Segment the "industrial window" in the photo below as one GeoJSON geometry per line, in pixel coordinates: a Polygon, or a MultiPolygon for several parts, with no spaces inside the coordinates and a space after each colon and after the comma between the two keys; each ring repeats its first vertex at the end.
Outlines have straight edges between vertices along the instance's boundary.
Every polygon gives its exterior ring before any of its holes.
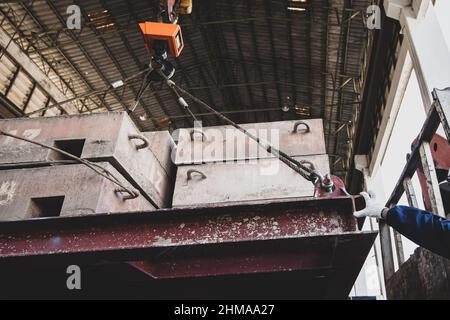
{"type": "MultiPolygon", "coordinates": [[[[74,140],[60,140],[54,141],[54,147],[62,150],[72,155],[77,157],[81,157],[85,143],[85,139],[78,139],[74,140]]],[[[49,160],[73,160],[73,159],[56,151],[52,150],[49,155],[49,160]]]]}
{"type": "Polygon", "coordinates": [[[34,218],[47,217],[55,217],[60,216],[62,208],[65,198],[64,196],[58,196],[54,197],[32,198],[28,210],[28,217],[34,218]]]}

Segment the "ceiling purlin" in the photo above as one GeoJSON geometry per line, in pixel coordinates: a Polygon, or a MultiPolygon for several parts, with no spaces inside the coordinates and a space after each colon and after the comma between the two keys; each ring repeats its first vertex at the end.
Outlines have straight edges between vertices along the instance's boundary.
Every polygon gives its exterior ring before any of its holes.
{"type": "MultiPolygon", "coordinates": [[[[49,71],[51,71],[55,73],[58,77],[63,87],[70,88],[70,87],[67,81],[62,77],[60,73],[48,59],[43,55],[38,52],[38,55],[42,62],[49,67],[49,71]]],[[[3,22],[7,22],[14,28],[15,28],[16,33],[19,37],[19,39],[26,39],[26,37],[24,33],[18,25],[13,21],[11,19],[8,15],[1,7],[0,10],[1,14],[2,12],[3,18],[3,22]]],[[[26,14],[28,15],[34,19],[32,13],[31,13],[26,9],[28,13],[26,14]]],[[[30,46],[34,47],[34,44],[30,44],[30,46]]],[[[23,43],[20,44],[24,45],[23,43]]],[[[48,73],[45,74],[48,75],[48,73]]]]}
{"type": "MultiPolygon", "coordinates": [[[[105,85],[109,85],[111,84],[108,80],[105,75],[100,69],[97,65],[92,57],[91,57],[82,44],[76,43],[78,47],[84,56],[91,66],[96,72],[100,77],[105,85]]],[[[47,5],[48,5],[57,18],[58,21],[63,25],[65,24],[65,20],[59,12],[51,0],[45,0],[47,5]]],[[[123,110],[128,111],[128,107],[125,104],[120,98],[114,90],[109,94],[119,103],[123,110]]],[[[76,36],[72,30],[67,30],[66,34],[72,39],[76,40],[76,36]]],[[[95,88],[90,84],[89,89],[93,90],[95,88]]],[[[105,107],[111,110],[108,104],[105,103],[105,107]]],[[[82,76],[83,79],[88,83],[87,79],[82,76]]]]}
{"type": "Polygon", "coordinates": [[[279,69],[279,64],[277,58],[275,45],[274,40],[273,28],[271,19],[272,15],[272,4],[271,0],[264,0],[264,5],[265,13],[267,17],[267,29],[268,29],[270,49],[272,53],[273,73],[273,77],[276,84],[276,91],[278,103],[281,113],[281,107],[283,104],[280,82],[279,69]]]}
{"type": "MultiPolygon", "coordinates": [[[[247,67],[243,53],[243,49],[241,45],[241,39],[236,27],[236,23],[232,25],[233,30],[233,34],[236,45],[238,52],[239,58],[242,62],[242,70],[245,82],[247,83],[249,82],[249,78],[248,74],[247,67]]],[[[248,100],[251,106],[256,106],[253,92],[251,86],[247,86],[246,89],[248,100]]],[[[231,1],[227,1],[227,11],[231,19],[235,19],[234,9],[231,1]]],[[[256,122],[255,116],[253,113],[253,119],[249,118],[250,114],[245,114],[245,122],[256,122]]],[[[248,108],[247,104],[244,108],[248,108]]]]}
{"type": "MultiPolygon", "coordinates": [[[[216,76],[216,83],[222,92],[223,101],[222,110],[226,110],[235,106],[241,106],[241,103],[239,103],[233,88],[226,88],[221,86],[228,83],[233,83],[233,77],[230,73],[230,69],[225,66],[226,65],[223,60],[226,53],[226,47],[222,48],[220,44],[225,45],[225,40],[223,32],[223,28],[220,28],[215,25],[206,27],[202,26],[199,27],[210,61],[210,63],[214,69],[214,73],[216,76]]],[[[197,9],[194,20],[196,24],[200,21],[200,17],[205,17],[210,21],[219,19],[215,1],[208,1],[203,3],[202,7],[197,9]]]]}
{"type": "MultiPolygon", "coordinates": [[[[250,27],[250,32],[252,40],[253,49],[253,53],[259,78],[264,82],[264,74],[261,66],[261,62],[257,40],[257,35],[255,26],[253,20],[249,20],[248,23],[250,27]]],[[[267,92],[267,88],[265,84],[262,84],[260,87],[262,88],[263,96],[266,108],[270,108],[267,92]]],[[[249,17],[253,16],[252,15],[251,8],[251,0],[246,0],[246,10],[249,17]]],[[[268,121],[270,117],[270,112],[268,111],[264,113],[265,117],[263,121],[268,121]]]]}

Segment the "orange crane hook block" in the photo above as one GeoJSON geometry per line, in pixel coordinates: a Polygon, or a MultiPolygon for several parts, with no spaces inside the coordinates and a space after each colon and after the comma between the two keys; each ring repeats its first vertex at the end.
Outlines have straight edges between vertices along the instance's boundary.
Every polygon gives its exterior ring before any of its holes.
{"type": "Polygon", "coordinates": [[[152,56],[159,55],[157,51],[162,43],[167,49],[168,54],[172,57],[176,57],[180,56],[182,49],[183,51],[184,45],[181,29],[179,25],[175,24],[171,24],[154,22],[145,22],[139,24],[145,40],[145,43],[149,51],[152,56]]]}

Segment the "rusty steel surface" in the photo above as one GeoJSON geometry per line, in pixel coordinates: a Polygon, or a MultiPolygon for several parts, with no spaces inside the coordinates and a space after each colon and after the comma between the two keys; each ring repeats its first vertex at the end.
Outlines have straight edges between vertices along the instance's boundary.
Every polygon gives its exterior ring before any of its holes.
{"type": "Polygon", "coordinates": [[[353,216],[353,201],[350,196],[336,199],[314,199],[280,202],[270,202],[248,205],[227,206],[212,208],[192,208],[159,210],[147,213],[128,213],[109,216],[105,215],[6,222],[0,222],[0,260],[31,256],[64,255],[79,254],[117,257],[127,253],[135,253],[137,260],[142,257],[138,252],[142,250],[161,249],[175,247],[227,243],[236,243],[244,241],[259,241],[289,238],[334,235],[356,231],[356,221],[353,216]]]}
{"type": "MultiPolygon", "coordinates": [[[[0,170],[0,220],[19,220],[37,218],[44,216],[71,216],[132,211],[154,210],[154,206],[142,196],[135,199],[124,200],[123,195],[114,191],[119,187],[113,183],[84,165],[75,164],[67,165],[8,170],[0,170]],[[54,208],[56,198],[60,199],[59,208],[54,208]]],[[[123,185],[130,186],[126,179],[117,172],[111,164],[101,162],[97,164],[119,179],[123,185]]]]}
{"type": "MultiPolygon", "coordinates": [[[[251,162],[241,161],[233,163],[210,163],[202,165],[188,165],[178,167],[173,202],[173,207],[210,205],[228,203],[242,203],[252,201],[260,201],[270,199],[284,199],[304,197],[313,197],[315,189],[314,185],[277,159],[266,159],[251,160],[251,162]]],[[[314,163],[321,172],[329,172],[329,160],[327,155],[296,157],[295,160],[306,160],[314,163]]]]}
{"type": "Polygon", "coordinates": [[[203,297],[207,291],[210,297],[254,297],[260,295],[265,297],[346,298],[368,254],[376,236],[375,232],[357,232],[354,216],[354,201],[350,196],[332,199],[299,199],[295,201],[263,202],[247,205],[233,205],[210,208],[191,208],[158,210],[151,213],[134,213],[20,221],[0,223],[0,270],[28,265],[39,267],[41,272],[69,262],[84,265],[98,266],[99,261],[104,264],[99,274],[110,273],[115,269],[110,263],[126,262],[142,275],[140,280],[128,269],[112,276],[121,278],[125,287],[107,289],[98,284],[102,296],[111,294],[121,296],[127,292],[142,297],[153,297],[150,292],[158,291],[157,298],[184,297],[183,293],[189,292],[191,297],[203,297]],[[197,282],[205,291],[192,288],[197,282]],[[283,291],[275,293],[276,288],[283,291]]]}
{"type": "MultiPolygon", "coordinates": [[[[434,166],[436,170],[442,170],[437,174],[438,182],[442,182],[447,178],[450,168],[450,147],[449,143],[446,139],[439,135],[435,134],[429,144],[434,166]]],[[[427,181],[430,181],[431,179],[427,179],[424,169],[423,164],[419,163],[418,167],[416,172],[419,179],[420,184],[422,192],[424,204],[426,209],[431,212],[435,211],[433,207],[429,192],[428,191],[429,189],[427,181]]],[[[412,149],[417,142],[417,139],[412,143],[412,149]]]]}
{"type": "Polygon", "coordinates": [[[333,189],[331,192],[327,192],[329,191],[323,189],[319,180],[315,185],[315,196],[321,198],[332,198],[346,196],[350,196],[350,195],[346,190],[345,183],[338,177],[332,175],[325,179],[328,181],[328,180],[332,182],[333,184],[333,189]]]}
{"type": "Polygon", "coordinates": [[[440,135],[436,134],[430,142],[432,155],[435,162],[436,169],[445,170],[447,171],[450,170],[450,148],[449,141],[440,135]]]}
{"type": "MultiPolygon", "coordinates": [[[[28,297],[33,298],[54,297],[60,299],[64,297],[73,298],[75,294],[84,298],[193,299],[346,299],[365,260],[376,235],[373,232],[311,238],[278,240],[250,243],[226,244],[207,248],[203,246],[192,247],[186,250],[182,248],[161,254],[159,266],[150,261],[133,265],[126,263],[79,264],[82,270],[83,290],[75,292],[64,290],[67,263],[38,264],[34,263],[0,263],[0,297],[11,298],[16,297],[21,298],[28,297]],[[171,268],[181,277],[174,277],[170,272],[171,268]],[[213,276],[199,276],[195,274],[216,274],[213,276]]],[[[79,263],[79,260],[72,259],[70,263],[79,263]]]]}
{"type": "MultiPolygon", "coordinates": [[[[141,190],[146,197],[158,207],[169,207],[172,190],[168,184],[168,178],[165,171],[150,148],[138,149],[142,142],[137,139],[130,140],[129,136],[140,136],[139,131],[125,112],[110,112],[85,115],[66,116],[43,118],[27,118],[0,120],[0,128],[4,131],[55,147],[64,148],[59,145],[68,141],[81,141],[79,148],[79,157],[96,162],[108,161],[123,175],[129,180],[133,182],[135,187],[141,190]]],[[[41,165],[46,165],[50,161],[60,160],[58,154],[42,147],[8,137],[0,136],[0,166],[9,168],[26,167],[41,165]]]]}
{"type": "MultiPolygon", "coordinates": [[[[179,136],[176,159],[175,163],[178,165],[195,164],[205,162],[211,162],[232,161],[236,160],[273,158],[273,156],[243,133],[232,126],[225,126],[207,127],[194,129],[180,129],[179,136]],[[241,146],[238,150],[236,146],[241,146]]],[[[240,124],[244,129],[248,130],[263,140],[267,141],[280,150],[291,156],[297,156],[318,155],[326,153],[323,123],[322,119],[311,119],[313,120],[291,121],[284,121],[265,123],[240,124]],[[294,131],[296,124],[299,124],[296,131],[294,131]]]]}
{"type": "MultiPolygon", "coordinates": [[[[333,188],[331,192],[323,189],[320,183],[320,181],[316,182],[315,187],[315,198],[334,198],[350,196],[346,189],[345,184],[339,177],[332,175],[326,178],[326,180],[330,180],[333,184],[333,188]]],[[[356,196],[351,196],[354,202],[354,206],[357,210],[362,210],[365,206],[365,202],[362,196],[358,195],[356,196]]],[[[358,227],[360,231],[363,227],[366,219],[365,217],[357,219],[358,227]]]]}
{"type": "Polygon", "coordinates": [[[243,274],[313,270],[322,269],[355,268],[355,260],[361,259],[361,251],[364,253],[369,251],[374,237],[374,233],[360,232],[362,233],[352,232],[335,235],[328,235],[299,238],[289,238],[274,240],[267,240],[263,243],[251,242],[240,242],[233,244],[194,247],[187,250],[183,248],[176,248],[164,255],[164,251],[157,259],[134,262],[129,264],[153,278],[160,279],[187,277],[213,276],[235,274],[243,274]],[[346,250],[353,252],[355,256],[345,255],[346,250]]]}

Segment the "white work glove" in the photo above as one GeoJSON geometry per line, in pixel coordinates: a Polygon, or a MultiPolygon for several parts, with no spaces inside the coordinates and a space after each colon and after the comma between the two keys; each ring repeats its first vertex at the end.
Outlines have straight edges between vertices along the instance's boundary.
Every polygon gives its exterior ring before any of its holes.
{"type": "Polygon", "coordinates": [[[365,209],[358,211],[355,212],[354,215],[357,218],[370,217],[380,219],[384,219],[383,214],[386,208],[385,206],[377,201],[376,198],[375,194],[372,192],[366,193],[368,192],[361,192],[360,194],[364,197],[366,205],[365,209]]]}

